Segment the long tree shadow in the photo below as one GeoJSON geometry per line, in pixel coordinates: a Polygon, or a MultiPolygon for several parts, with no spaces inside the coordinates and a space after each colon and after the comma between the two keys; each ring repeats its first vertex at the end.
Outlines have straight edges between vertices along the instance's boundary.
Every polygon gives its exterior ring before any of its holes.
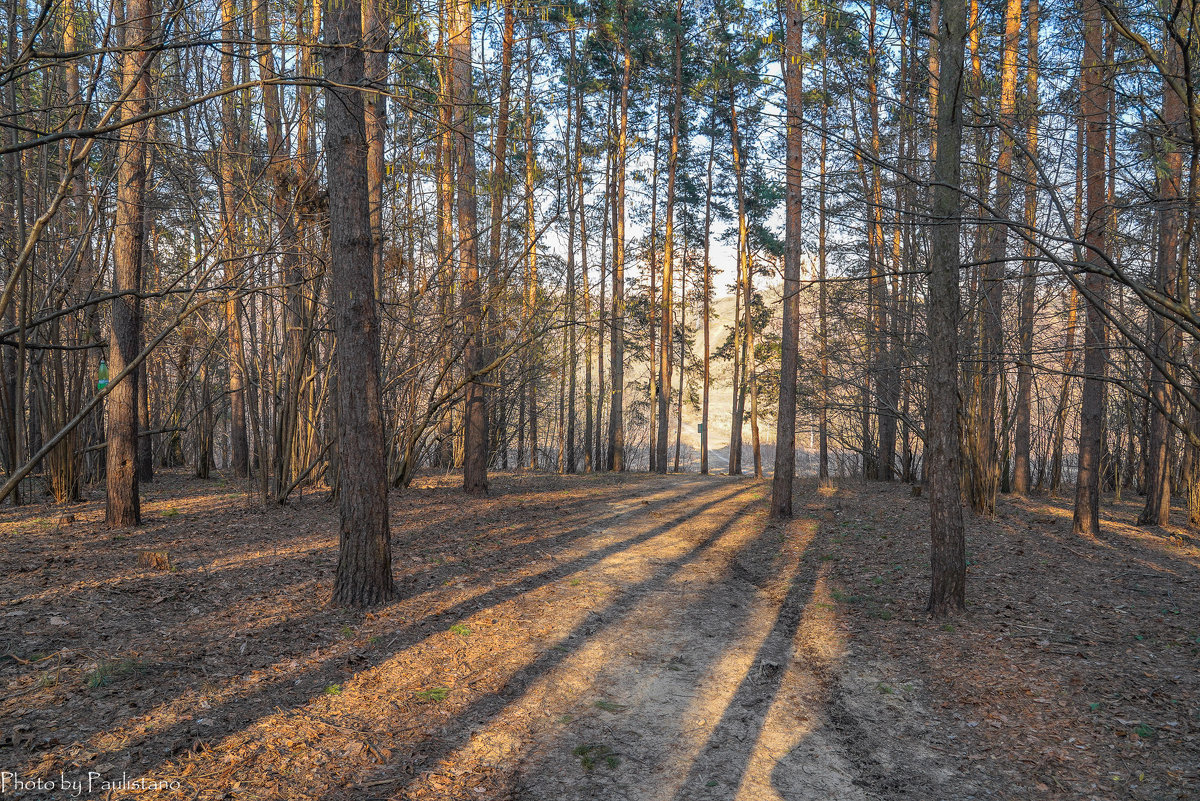
{"type": "MultiPolygon", "coordinates": [[[[261,566],[229,568],[220,575],[227,587],[213,587],[210,577],[202,574],[158,573],[127,577],[116,583],[80,588],[34,614],[39,620],[53,613],[67,616],[73,625],[63,630],[42,625],[30,635],[9,635],[9,647],[21,654],[42,653],[52,656],[33,666],[0,663],[0,680],[17,678],[33,668],[53,672],[55,678],[36,688],[36,694],[22,699],[19,719],[2,716],[4,726],[26,722],[39,711],[66,702],[81,687],[60,679],[84,671],[88,664],[124,663],[146,683],[175,673],[177,690],[184,690],[188,674],[206,679],[205,652],[236,635],[251,641],[268,641],[276,647],[293,644],[286,632],[300,628],[318,612],[312,607],[273,623],[238,619],[248,611],[237,607],[249,602],[247,592],[256,588],[261,577],[261,566]],[[199,609],[208,610],[201,616],[192,612],[199,609]]],[[[313,578],[301,578],[310,564],[306,555],[278,561],[273,570],[280,576],[294,576],[298,580],[290,585],[279,582],[275,587],[290,596],[296,587],[316,584],[313,578]]],[[[106,683],[88,690],[93,697],[106,693],[106,683]]],[[[140,714],[136,706],[125,706],[128,715],[140,714]]],[[[106,726],[115,726],[117,721],[105,721],[106,726]]],[[[245,654],[249,661],[259,655],[245,654]]]]}
{"type": "MultiPolygon", "coordinates": [[[[530,757],[524,760],[515,795],[522,798],[670,798],[703,770],[701,762],[716,754],[725,738],[749,738],[752,745],[790,660],[776,640],[787,637],[779,616],[789,619],[802,613],[804,594],[813,580],[811,569],[798,573],[812,547],[811,520],[785,527],[767,525],[733,547],[719,547],[688,575],[681,573],[621,626],[611,626],[605,640],[577,659],[553,682],[584,690],[550,692],[567,714],[563,722],[528,733],[530,757]],[[587,696],[608,696],[615,691],[625,707],[619,714],[597,716],[587,696]],[[621,766],[617,772],[588,769],[588,749],[605,748],[621,766]],[[747,687],[763,695],[752,706],[743,704],[747,687]],[[749,718],[758,719],[752,732],[742,723],[749,718]],[[628,789],[622,795],[613,783],[628,789]]],[[[708,784],[698,788],[701,794],[724,798],[708,784]]],[[[544,702],[547,682],[543,682],[537,699],[544,702]]],[[[724,766],[713,774],[728,777],[724,766]]]]}
{"type": "Polygon", "coordinates": [[[702,757],[710,751],[720,750],[722,783],[727,787],[739,788],[763,729],[769,709],[774,702],[794,653],[794,641],[817,578],[818,563],[810,548],[789,580],[786,593],[769,632],[762,642],[742,680],[730,698],[720,719],[712,729],[705,743],[673,798],[677,801],[686,801],[711,794],[705,783],[708,775],[702,757]]]}
{"type": "MultiPolygon", "coordinates": [[[[185,581],[193,570],[208,576],[255,565],[277,569],[284,559],[310,559],[329,549],[331,531],[336,531],[335,508],[321,501],[312,500],[270,510],[248,510],[228,504],[202,518],[208,530],[234,525],[238,531],[236,543],[220,536],[201,537],[199,529],[184,532],[164,527],[161,520],[148,520],[144,527],[114,534],[102,529],[47,531],[22,541],[22,548],[0,554],[0,567],[12,574],[40,571],[44,588],[13,592],[14,581],[0,587],[0,601],[14,606],[25,602],[70,603],[72,593],[109,587],[116,591],[161,591],[161,587],[185,581]],[[143,549],[170,549],[172,561],[182,559],[179,572],[155,573],[135,569],[136,554],[143,549]],[[297,543],[309,542],[307,553],[294,555],[280,554],[279,524],[308,527],[286,543],[284,551],[298,551],[297,543]],[[75,565],[86,564],[86,573],[81,579],[75,565]],[[265,525],[246,524],[263,518],[265,525]],[[113,550],[119,550],[121,557],[113,559],[113,550]]],[[[393,548],[414,547],[445,536],[448,529],[477,521],[477,515],[459,502],[461,491],[437,487],[417,494],[418,502],[435,504],[438,520],[414,525],[411,521],[395,521],[404,528],[393,532],[393,548]]],[[[558,488],[508,486],[511,482],[499,482],[491,501],[503,498],[527,505],[558,488]]],[[[618,514],[581,521],[552,537],[536,540],[545,549],[587,533],[589,526],[603,525],[618,514]]],[[[606,491],[617,499],[630,488],[653,490],[657,485],[650,482],[595,482],[591,492],[606,491]]],[[[530,543],[504,549],[504,556],[519,559],[530,550],[530,543]]],[[[191,511],[175,519],[175,527],[193,525],[199,518],[191,511]]],[[[453,570],[452,564],[426,568],[431,575],[453,570]]],[[[401,506],[410,496],[398,493],[393,505],[401,506]]],[[[652,505],[668,504],[679,497],[651,500],[652,505]]],[[[560,516],[569,520],[580,516],[567,508],[560,516]]]]}
{"type": "MultiPolygon", "coordinates": [[[[270,625],[236,619],[247,611],[239,610],[259,584],[261,564],[227,565],[215,572],[203,563],[186,571],[118,576],[110,580],[79,585],[59,600],[64,605],[80,592],[99,593],[102,612],[110,617],[124,613],[131,621],[116,652],[107,647],[113,634],[87,630],[87,652],[113,663],[123,660],[136,664],[141,682],[150,683],[175,673],[175,692],[185,692],[194,680],[209,681],[204,657],[236,634],[241,640],[245,662],[263,659],[255,647],[275,649],[266,663],[286,663],[301,656],[313,643],[308,639],[297,642],[290,632],[306,630],[308,622],[325,616],[329,621],[326,634],[318,643],[322,648],[334,641],[337,628],[362,617],[356,612],[326,610],[308,605],[304,614],[288,616],[270,625]],[[165,631],[143,612],[148,607],[164,619],[179,619],[165,631]],[[188,607],[207,610],[201,619],[187,614],[188,607]],[[156,644],[170,643],[171,653],[156,653],[156,644]]],[[[491,566],[496,573],[528,564],[532,558],[562,549],[619,520],[626,512],[618,511],[604,517],[587,519],[574,529],[502,549],[499,563],[491,566]]],[[[310,583],[317,589],[312,574],[332,570],[336,555],[326,542],[271,564],[274,575],[295,575],[298,587],[310,583]]],[[[403,594],[397,605],[421,592],[440,587],[463,566],[432,565],[413,571],[409,562],[409,572],[398,579],[403,594]]],[[[75,686],[47,687],[21,704],[22,720],[28,721],[41,710],[63,702],[75,686]]],[[[649,501],[641,508],[654,513],[673,504],[686,503],[713,485],[699,482],[683,493],[649,501]]],[[[76,650],[78,645],[72,637],[52,631],[53,638],[29,644],[22,652],[76,650]]],[[[88,658],[77,653],[71,660],[53,662],[57,674],[75,669],[88,658]]],[[[449,603],[445,615],[488,600],[482,596],[449,603]]],[[[11,665],[0,665],[0,676],[19,673],[20,665],[14,661],[11,665]]],[[[504,593],[507,583],[492,589],[490,598],[504,593]]],[[[145,713],[133,706],[125,715],[127,719],[145,713]]],[[[276,585],[273,592],[286,597],[289,593],[276,585]]],[[[408,622],[414,626],[427,625],[421,618],[408,622]]],[[[107,690],[97,687],[92,693],[102,697],[107,690]]],[[[119,723],[110,719],[105,726],[113,730],[119,723]]],[[[571,570],[571,565],[588,562],[566,562],[562,569],[571,570]]],[[[621,541],[610,544],[609,549],[621,546],[621,541]]],[[[557,574],[551,572],[545,575],[552,581],[557,574]]],[[[212,559],[225,558],[220,551],[212,559]]],[[[602,559],[610,550],[597,553],[602,559]]],[[[527,578],[537,583],[538,575],[527,578]]]]}
{"type": "MultiPolygon", "coordinates": [[[[234,733],[274,710],[284,712],[301,707],[320,696],[322,688],[348,680],[346,675],[371,670],[460,620],[465,614],[500,604],[596,564],[618,552],[659,536],[702,511],[725,504],[751,488],[742,483],[724,489],[709,482],[698,482],[683,493],[666,497],[655,503],[647,502],[643,509],[683,507],[680,512],[644,531],[525,577],[465,599],[437,613],[406,624],[395,631],[386,647],[375,647],[354,655],[341,648],[300,674],[280,668],[274,676],[268,677],[245,691],[237,691],[203,714],[211,727],[200,733],[209,743],[217,732],[234,733]],[[694,497],[716,489],[723,490],[699,506],[691,505],[694,497]]],[[[135,756],[159,761],[192,744],[197,734],[196,724],[188,719],[165,728],[127,732],[118,747],[101,751],[104,761],[118,764],[135,756]]],[[[338,622],[362,616],[333,610],[315,610],[312,616],[338,622]]],[[[595,531],[597,520],[576,532],[580,538],[595,531]]],[[[279,629],[294,626],[297,621],[285,621],[279,629]]],[[[265,632],[262,640],[271,642],[271,632],[265,632]]],[[[611,516],[618,520],[624,512],[611,516]]]]}
{"type": "MultiPolygon", "coordinates": [[[[401,795],[429,769],[466,745],[474,732],[493,721],[506,709],[520,700],[536,680],[547,676],[583,648],[600,630],[591,615],[579,623],[531,662],[515,672],[499,691],[481,696],[454,716],[463,723],[434,741],[427,741],[414,755],[411,763],[390,765],[392,772],[401,774],[388,779],[374,779],[372,785],[387,785],[387,793],[401,795]]],[[[596,613],[605,628],[614,626],[639,610],[641,602],[660,589],[668,579],[716,548],[727,533],[743,519],[743,515],[762,503],[760,497],[754,497],[733,508],[723,521],[694,542],[680,556],[654,563],[653,570],[644,578],[617,591],[614,598],[596,613]]],[[[684,520],[731,501],[730,496],[695,507],[692,514],[655,528],[654,537],[666,533],[684,520]]],[[[343,789],[332,789],[321,798],[327,801],[349,798],[343,789]]],[[[762,532],[740,548],[738,552],[754,548],[762,537],[762,532]]],[[[653,537],[638,537],[640,542],[653,537]]],[[[749,486],[734,496],[745,493],[749,486]]],[[[736,552],[730,558],[731,565],[736,552]]]]}
{"type": "MultiPolygon", "coordinates": [[[[1140,527],[1126,519],[1118,519],[1112,506],[1102,507],[1099,538],[1092,539],[1075,535],[1071,529],[1072,510],[1062,499],[1038,498],[1010,504],[1029,514],[1050,512],[1058,521],[1048,527],[1046,519],[1033,518],[1039,524],[1039,537],[1026,540],[1025,546],[1038,549],[1038,539],[1044,537],[1064,547],[1091,553],[1086,557],[1098,556],[1113,572],[1112,581],[1134,593],[1143,594],[1147,591],[1136,583],[1139,579],[1170,577],[1185,583],[1200,577],[1200,565],[1193,556],[1172,552],[1172,533],[1168,528],[1155,526],[1140,527]]],[[[1052,559],[1049,569],[1065,583],[1074,583],[1076,579],[1071,570],[1059,563],[1061,555],[1051,552],[1046,555],[1052,559]]],[[[1133,514],[1122,509],[1121,514],[1133,514]]],[[[1185,514],[1187,510],[1172,510],[1185,514]]]]}

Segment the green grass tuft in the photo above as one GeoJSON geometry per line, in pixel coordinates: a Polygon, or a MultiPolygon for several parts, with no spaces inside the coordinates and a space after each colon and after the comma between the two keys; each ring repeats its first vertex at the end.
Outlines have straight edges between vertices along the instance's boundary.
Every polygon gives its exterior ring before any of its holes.
{"type": "Polygon", "coordinates": [[[572,754],[580,758],[582,767],[590,772],[601,761],[611,769],[615,769],[620,765],[620,760],[616,753],[609,746],[602,744],[582,744],[573,749],[572,754]]]}
{"type": "Polygon", "coordinates": [[[99,660],[94,669],[84,675],[84,683],[90,689],[96,689],[111,684],[115,678],[140,672],[144,666],[139,660],[129,658],[120,660],[99,660]]]}

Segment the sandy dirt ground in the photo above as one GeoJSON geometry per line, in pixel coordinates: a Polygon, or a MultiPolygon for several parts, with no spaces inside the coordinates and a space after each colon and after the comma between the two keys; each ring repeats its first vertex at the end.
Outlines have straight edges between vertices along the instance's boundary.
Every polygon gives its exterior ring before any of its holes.
{"type": "Polygon", "coordinates": [[[391,499],[399,600],[367,613],[326,608],[336,558],[335,509],[318,494],[284,507],[257,505],[231,484],[166,475],[149,487],[140,530],[107,532],[99,498],[66,510],[47,505],[0,510],[0,766],[13,798],[354,799],[635,799],[649,801],[860,799],[1180,799],[1200,797],[1200,641],[1197,540],[1181,529],[1137,529],[1133,503],[1110,505],[1100,541],[1074,539],[1066,506],[1046,499],[1002,500],[996,520],[969,521],[969,613],[949,622],[929,622],[922,610],[927,581],[927,504],[907,487],[846,483],[829,492],[800,486],[796,519],[780,525],[766,519],[769,483],[715,476],[555,476],[505,473],[486,500],[464,499],[452,478],[426,477],[391,499]],[[138,566],[142,551],[167,551],[169,570],[138,566]],[[61,786],[62,778],[85,785],[79,795],[61,786]]]}

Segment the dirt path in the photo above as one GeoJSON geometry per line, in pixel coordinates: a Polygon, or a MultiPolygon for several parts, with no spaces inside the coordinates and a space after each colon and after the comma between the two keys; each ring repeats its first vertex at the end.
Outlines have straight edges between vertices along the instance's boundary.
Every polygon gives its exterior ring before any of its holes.
{"type": "MultiPolygon", "coordinates": [[[[1084,663],[1031,650],[1022,626],[1043,626],[1044,614],[1011,611],[1055,575],[1069,605],[1099,627],[1093,608],[1070,594],[1137,561],[1176,559],[1167,625],[1190,626],[1195,606],[1193,551],[1168,552],[1159,538],[1085,552],[1052,534],[1025,542],[1051,509],[1033,503],[1004,509],[1014,524],[972,521],[972,593],[987,605],[943,630],[922,618],[925,504],[900,487],[801,493],[798,519],[779,526],[766,520],[768,484],[745,479],[631,476],[497,476],[491,498],[465,503],[450,481],[427,480],[392,501],[400,601],[365,615],[324,608],[336,555],[332,509],[314,498],[284,509],[248,507],[225,487],[177,478],[155,485],[142,531],[115,535],[101,529],[99,502],[77,508],[75,523],[59,527],[51,507],[0,512],[5,584],[1,590],[0,769],[28,778],[96,774],[168,785],[115,791],[114,798],[633,800],[778,799],[1187,798],[1200,704],[1187,649],[1152,639],[1157,669],[1174,686],[1135,694],[1132,665],[1113,674],[1126,646],[1118,633],[1095,634],[1084,663]],[[1145,705],[1173,708],[1173,717],[1113,745],[1110,721],[1145,714],[1145,705]],[[176,569],[162,574],[135,568],[137,550],[166,548],[176,569]]],[[[1138,638],[1193,637],[1138,620],[1138,638]]],[[[15,797],[64,798],[63,793],[33,791],[15,797]]]]}
{"type": "MultiPolygon", "coordinates": [[[[530,683],[523,695],[454,756],[456,764],[491,763],[507,742],[524,742],[516,752],[515,797],[531,799],[808,799],[880,797],[859,787],[872,783],[859,762],[874,763],[862,724],[847,707],[868,684],[870,696],[879,696],[872,682],[841,682],[838,666],[846,653],[845,635],[836,618],[823,564],[813,546],[820,525],[809,517],[781,527],[766,525],[762,484],[694,479],[674,484],[677,490],[704,488],[694,501],[698,511],[596,565],[584,575],[593,605],[558,625],[552,637],[564,658],[530,683]],[[841,719],[831,720],[827,701],[839,695],[841,719]]],[[[904,769],[892,776],[888,797],[933,798],[917,749],[905,749],[904,769]]],[[[647,513],[635,507],[608,526],[623,533],[652,531],[668,512],[647,513]]]]}

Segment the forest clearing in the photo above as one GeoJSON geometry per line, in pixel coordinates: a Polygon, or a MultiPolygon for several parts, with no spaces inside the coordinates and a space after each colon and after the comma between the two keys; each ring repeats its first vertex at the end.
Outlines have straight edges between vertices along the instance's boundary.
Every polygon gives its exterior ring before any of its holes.
{"type": "Polygon", "coordinates": [[[742,799],[1193,798],[1200,779],[1197,577],[1200,543],[1183,530],[1135,528],[1131,503],[1106,507],[1102,537],[1090,544],[1071,537],[1069,507],[1045,499],[1003,502],[996,519],[968,526],[970,611],[942,627],[925,618],[927,501],[904,488],[852,481],[824,493],[809,481],[799,490],[795,520],[773,523],[768,516],[769,484],[749,478],[694,477],[497,475],[491,494],[468,511],[451,480],[425,478],[392,499],[397,601],[365,612],[326,608],[337,552],[335,509],[317,496],[283,507],[253,505],[226,483],[168,475],[146,495],[144,527],[121,535],[104,529],[102,504],[89,500],[63,525],[52,505],[4,510],[1,616],[23,635],[24,652],[3,654],[0,758],[24,777],[99,774],[179,782],[178,789],[114,795],[121,798],[436,799],[742,799]],[[138,566],[142,549],[169,553],[169,571],[138,566]]]}

